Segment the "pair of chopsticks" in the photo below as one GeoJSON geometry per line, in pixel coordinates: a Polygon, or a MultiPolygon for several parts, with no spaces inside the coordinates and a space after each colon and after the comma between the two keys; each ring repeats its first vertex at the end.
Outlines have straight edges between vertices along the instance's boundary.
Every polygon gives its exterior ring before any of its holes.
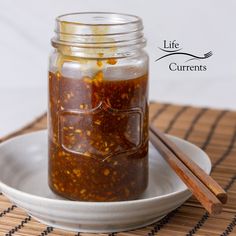
{"type": "Polygon", "coordinates": [[[221,213],[222,209],[222,204],[225,204],[227,201],[227,194],[217,182],[212,178],[208,175],[184,153],[163,133],[158,129],[152,125],[149,128],[149,138],[154,147],[158,150],[172,168],[187,186],[198,200],[203,206],[210,214],[215,215],[221,213]]]}

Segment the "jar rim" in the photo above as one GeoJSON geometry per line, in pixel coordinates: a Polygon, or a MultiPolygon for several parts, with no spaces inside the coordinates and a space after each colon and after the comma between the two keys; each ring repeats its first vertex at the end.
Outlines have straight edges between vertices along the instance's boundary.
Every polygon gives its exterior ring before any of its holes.
{"type": "MultiPolygon", "coordinates": [[[[85,26],[115,26],[133,24],[142,24],[142,19],[138,16],[131,14],[122,13],[112,12],[75,12],[73,13],[68,13],[60,15],[57,17],[56,18],[57,23],[61,23],[78,25],[85,26]],[[93,23],[81,22],[82,19],[83,21],[82,17],[87,16],[99,16],[97,15],[103,16],[103,17],[105,20],[104,16],[109,16],[105,19],[108,20],[119,20],[117,19],[125,21],[123,22],[98,23],[96,22],[93,23]],[[79,18],[76,20],[74,19],[73,21],[73,17],[78,17],[78,16],[82,18],[81,19],[80,21],[79,18]],[[71,18],[71,20],[69,19],[66,18],[71,18]]],[[[98,19],[99,18],[94,19],[97,21],[98,19]]],[[[102,19],[101,17],[100,20],[102,19]]]]}
{"type": "Polygon", "coordinates": [[[75,13],[70,13],[58,16],[56,19],[55,35],[52,39],[52,45],[57,48],[65,51],[62,53],[68,53],[79,56],[80,55],[85,55],[92,58],[92,54],[102,53],[108,57],[123,57],[124,53],[128,53],[132,51],[136,51],[143,48],[146,44],[146,40],[143,36],[143,24],[142,19],[138,16],[124,13],[106,12],[79,12],[75,13]],[[64,50],[65,47],[70,47],[70,50],[64,50]]]}

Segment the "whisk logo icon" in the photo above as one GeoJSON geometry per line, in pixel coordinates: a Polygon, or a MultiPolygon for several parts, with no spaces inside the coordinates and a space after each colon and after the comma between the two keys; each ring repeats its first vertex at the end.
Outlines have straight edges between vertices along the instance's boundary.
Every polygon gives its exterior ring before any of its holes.
{"type": "MultiPolygon", "coordinates": [[[[164,40],[163,47],[164,48],[159,47],[159,49],[165,53],[165,54],[155,60],[155,62],[168,57],[173,57],[175,56],[182,57],[186,60],[183,62],[187,63],[191,61],[201,61],[210,58],[213,54],[213,52],[211,51],[207,52],[202,55],[195,55],[191,53],[189,53],[183,50],[183,48],[180,48],[179,42],[178,44],[175,40],[167,42],[167,40],[164,40]]],[[[207,66],[206,65],[198,64],[192,65],[194,64],[188,65],[180,65],[175,62],[171,62],[169,65],[169,69],[172,71],[205,71],[207,70],[207,66]]]]}

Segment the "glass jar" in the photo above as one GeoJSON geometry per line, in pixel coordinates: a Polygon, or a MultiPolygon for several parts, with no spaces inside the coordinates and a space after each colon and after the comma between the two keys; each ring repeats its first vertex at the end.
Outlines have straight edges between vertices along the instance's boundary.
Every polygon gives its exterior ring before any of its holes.
{"type": "Polygon", "coordinates": [[[115,201],[135,199],[146,190],[148,179],[148,56],[143,49],[146,43],[142,33],[143,28],[142,21],[139,17],[131,15],[111,13],[92,12],[90,13],[76,13],[59,16],[56,20],[55,36],[52,40],[53,51],[50,56],[49,77],[49,107],[48,111],[49,147],[49,185],[53,192],[69,199],[88,201],[115,201]]]}

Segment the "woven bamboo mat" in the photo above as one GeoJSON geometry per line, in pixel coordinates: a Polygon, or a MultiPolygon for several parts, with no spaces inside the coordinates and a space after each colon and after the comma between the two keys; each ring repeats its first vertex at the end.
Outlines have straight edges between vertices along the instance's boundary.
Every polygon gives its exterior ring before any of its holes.
{"type": "MultiPolygon", "coordinates": [[[[190,236],[194,235],[221,236],[225,236],[229,235],[236,236],[236,138],[236,112],[221,110],[216,110],[164,104],[152,103],[150,109],[150,119],[161,129],[166,132],[185,139],[195,144],[200,147],[209,154],[213,164],[212,176],[227,190],[229,196],[229,200],[222,214],[214,217],[209,215],[200,205],[193,196],[186,203],[166,216],[160,221],[147,227],[133,231],[110,234],[120,236],[135,236],[139,235],[152,236],[156,235],[165,236],[190,236]]],[[[26,214],[24,211],[13,205],[2,195],[0,195],[0,235],[11,236],[34,236],[38,235],[42,236],[46,235],[55,236],[59,236],[63,235],[68,236],[76,235],[87,236],[92,235],[87,233],[72,232],[68,232],[44,225],[38,222],[26,214]]],[[[42,129],[46,127],[46,114],[20,131],[17,132],[6,138],[20,134],[42,129]]],[[[98,236],[110,236],[105,233],[98,236]]]]}

